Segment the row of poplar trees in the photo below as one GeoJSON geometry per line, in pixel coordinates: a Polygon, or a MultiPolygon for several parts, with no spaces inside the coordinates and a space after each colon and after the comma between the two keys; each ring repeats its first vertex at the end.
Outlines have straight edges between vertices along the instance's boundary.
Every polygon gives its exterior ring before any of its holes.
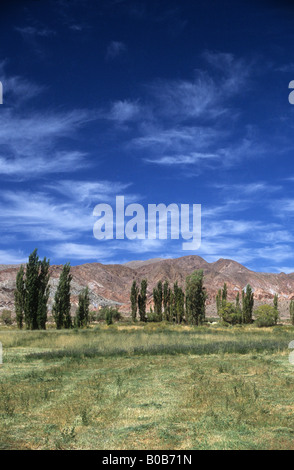
{"type": "MultiPolygon", "coordinates": [[[[16,278],[15,303],[16,320],[18,326],[21,330],[24,325],[30,330],[42,330],[46,329],[46,325],[48,312],[49,288],[50,273],[49,275],[50,261],[45,258],[41,261],[38,255],[36,248],[31,254],[25,269],[21,265],[16,278]]],[[[53,316],[57,329],[68,329],[73,327],[73,321],[71,315],[70,286],[72,279],[70,272],[70,264],[66,263],[63,267],[56,291],[52,310],[53,316]]],[[[79,327],[86,326],[89,322],[89,292],[87,287],[79,296],[79,303],[77,313],[75,319],[75,326],[79,327]]]]}
{"type": "MultiPolygon", "coordinates": [[[[239,292],[237,293],[235,301],[235,305],[227,301],[228,292],[226,283],[224,283],[223,289],[219,289],[218,293],[216,297],[216,302],[217,312],[220,317],[225,321],[236,323],[248,324],[252,323],[253,319],[254,295],[251,287],[248,283],[245,290],[242,290],[242,297],[241,302],[239,292]]],[[[274,302],[274,304],[277,303],[277,297],[274,302]]]]}
{"type": "MultiPolygon", "coordinates": [[[[202,324],[205,319],[205,304],[207,297],[206,291],[203,285],[204,278],[202,269],[194,272],[186,278],[186,292],[175,283],[172,289],[167,281],[159,281],[153,291],[154,312],[150,309],[150,318],[159,321],[166,321],[180,323],[185,322],[196,325],[202,324]]],[[[147,302],[147,280],[143,279],[139,288],[136,280],[133,281],[130,297],[131,303],[131,312],[133,321],[137,321],[137,314],[138,312],[140,321],[147,322],[146,308],[147,302]]]]}

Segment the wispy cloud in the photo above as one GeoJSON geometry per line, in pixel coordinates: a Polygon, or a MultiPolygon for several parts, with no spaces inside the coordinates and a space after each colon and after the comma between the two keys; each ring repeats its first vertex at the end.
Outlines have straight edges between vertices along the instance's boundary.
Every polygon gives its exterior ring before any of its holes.
{"type": "Polygon", "coordinates": [[[81,234],[86,232],[91,233],[94,221],[91,210],[82,205],[77,205],[74,201],[63,202],[43,192],[21,191],[2,191],[0,202],[0,218],[2,230],[6,233],[13,233],[21,235],[25,240],[54,240],[58,240],[66,238],[77,237],[81,234]]]}
{"type": "Polygon", "coordinates": [[[3,85],[5,94],[4,98],[6,106],[11,107],[18,107],[25,102],[30,100],[36,97],[45,90],[45,87],[32,82],[22,77],[15,75],[7,75],[5,70],[7,66],[7,61],[0,61],[0,69],[1,81],[3,85]]]}
{"type": "Polygon", "coordinates": [[[169,151],[180,152],[194,152],[208,148],[208,143],[213,144],[217,139],[221,137],[221,134],[218,130],[201,126],[186,126],[164,129],[159,129],[152,125],[145,125],[141,127],[144,135],[136,138],[132,140],[131,145],[139,149],[149,150],[152,156],[155,151],[158,156],[158,151],[165,153],[169,151]]]}
{"type": "Polygon", "coordinates": [[[220,166],[233,166],[245,158],[251,158],[262,153],[265,148],[257,145],[255,136],[249,127],[244,128],[243,134],[236,137],[232,128],[232,119],[237,120],[241,111],[234,107],[234,98],[244,89],[244,85],[249,79],[252,69],[252,64],[229,54],[206,52],[202,57],[206,64],[206,68],[195,70],[195,79],[157,80],[145,86],[146,93],[145,100],[141,100],[139,109],[138,102],[125,100],[116,102],[106,117],[121,123],[131,121],[135,124],[133,136],[127,146],[143,152],[142,158],[148,163],[169,166],[197,166],[200,160],[202,171],[207,165],[220,166]]]}
{"type": "Polygon", "coordinates": [[[39,155],[41,156],[32,155],[32,157],[21,157],[21,156],[9,158],[0,155],[0,175],[12,177],[12,179],[21,180],[35,178],[41,175],[48,175],[56,173],[72,172],[89,165],[85,160],[86,154],[76,151],[70,152],[56,152],[51,156],[50,161],[47,155],[39,155]]]}
{"type": "Polygon", "coordinates": [[[65,258],[75,260],[88,260],[97,261],[101,262],[101,260],[105,261],[108,257],[104,247],[95,245],[89,245],[80,243],[60,243],[51,246],[50,249],[51,252],[56,259],[63,259],[65,258]]]}
{"type": "Polygon", "coordinates": [[[123,101],[119,101],[112,103],[110,111],[106,115],[108,119],[122,123],[130,121],[137,121],[142,112],[142,107],[137,102],[133,102],[126,100],[123,101]]]}
{"type": "Polygon", "coordinates": [[[59,193],[73,201],[75,200],[88,203],[91,202],[97,203],[102,201],[107,202],[112,201],[116,195],[124,193],[129,187],[131,184],[111,181],[90,181],[68,180],[63,180],[58,182],[58,185],[48,185],[48,188],[59,193]]]}
{"type": "Polygon", "coordinates": [[[269,193],[279,191],[283,189],[283,187],[279,185],[267,183],[265,182],[260,181],[256,182],[239,184],[219,184],[219,183],[214,186],[219,189],[220,189],[226,193],[232,193],[236,194],[236,191],[239,195],[243,194],[246,195],[250,195],[258,193],[269,193]]]}
{"type": "Polygon", "coordinates": [[[0,250],[0,264],[23,264],[27,262],[27,258],[23,252],[22,251],[10,250],[0,250]]]}
{"type": "Polygon", "coordinates": [[[5,92],[12,94],[19,105],[2,109],[0,115],[0,174],[16,178],[33,178],[42,174],[71,171],[75,168],[80,168],[82,164],[86,166],[85,153],[77,150],[69,150],[55,149],[61,138],[72,138],[79,129],[94,118],[93,113],[86,110],[75,110],[67,112],[36,112],[24,113],[20,107],[23,94],[26,100],[35,96],[41,92],[40,88],[18,77],[11,77],[3,80],[5,92]]]}
{"type": "Polygon", "coordinates": [[[180,166],[195,165],[196,163],[203,162],[203,160],[213,160],[221,158],[219,155],[206,153],[193,153],[190,155],[183,155],[167,156],[163,156],[157,159],[147,159],[149,158],[143,159],[147,162],[160,165],[173,166],[180,166]]]}
{"type": "Polygon", "coordinates": [[[113,41],[107,46],[106,57],[107,59],[112,60],[123,54],[125,54],[127,51],[127,47],[125,43],[118,41],[113,41]]]}
{"type": "Polygon", "coordinates": [[[56,35],[56,31],[53,30],[48,28],[41,28],[43,27],[38,28],[33,26],[28,26],[24,27],[15,27],[15,30],[21,34],[24,38],[40,36],[38,37],[47,37],[51,36],[56,35]]]}

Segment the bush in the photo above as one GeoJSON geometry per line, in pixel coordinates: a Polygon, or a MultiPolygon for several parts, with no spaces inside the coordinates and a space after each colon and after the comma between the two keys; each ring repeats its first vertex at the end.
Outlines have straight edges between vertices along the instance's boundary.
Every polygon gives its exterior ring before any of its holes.
{"type": "Polygon", "coordinates": [[[113,324],[113,316],[112,311],[110,308],[106,313],[105,318],[107,325],[109,325],[113,324]]]}
{"type": "Polygon", "coordinates": [[[113,307],[103,307],[103,308],[98,311],[100,312],[97,312],[96,319],[97,321],[101,321],[105,320],[108,325],[112,324],[114,320],[115,321],[120,321],[122,318],[122,316],[118,309],[113,307]]]}
{"type": "Polygon", "coordinates": [[[4,324],[8,326],[12,325],[13,321],[12,318],[12,314],[10,310],[5,309],[2,311],[1,318],[1,319],[4,324]]]}
{"type": "Polygon", "coordinates": [[[160,322],[162,321],[160,317],[155,312],[151,311],[148,313],[147,314],[147,322],[160,322]]]}
{"type": "Polygon", "coordinates": [[[98,322],[110,320],[110,316],[111,317],[113,321],[119,321],[123,318],[121,314],[117,308],[109,307],[103,307],[98,311],[94,311],[90,312],[91,323],[92,322],[98,322]]]}
{"type": "Polygon", "coordinates": [[[279,314],[277,310],[273,307],[269,305],[263,305],[259,307],[254,311],[255,320],[255,324],[259,327],[266,327],[275,326],[277,323],[279,316],[279,314]]]}
{"type": "Polygon", "coordinates": [[[96,321],[97,321],[97,312],[95,311],[90,311],[89,314],[89,322],[92,323],[96,321]]]}
{"type": "Polygon", "coordinates": [[[242,315],[241,311],[236,308],[232,303],[227,303],[221,307],[219,311],[219,315],[223,321],[224,322],[232,325],[241,324],[242,324],[242,315]]]}
{"type": "Polygon", "coordinates": [[[122,315],[121,314],[117,308],[112,308],[112,317],[114,321],[120,321],[122,319],[122,315]]]}

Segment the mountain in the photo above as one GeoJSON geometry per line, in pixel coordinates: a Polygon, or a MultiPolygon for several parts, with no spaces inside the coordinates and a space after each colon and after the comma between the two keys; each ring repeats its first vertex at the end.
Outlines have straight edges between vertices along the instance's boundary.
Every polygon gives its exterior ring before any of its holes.
{"type": "MultiPolygon", "coordinates": [[[[228,283],[228,299],[234,301],[237,292],[242,290],[249,283],[253,288],[256,305],[262,302],[271,302],[276,292],[279,296],[280,302],[280,309],[283,316],[288,315],[288,308],[290,300],[294,299],[294,273],[288,274],[282,273],[276,274],[255,272],[232,260],[220,259],[214,263],[209,263],[199,256],[192,255],[174,259],[155,259],[144,261],[134,261],[120,265],[105,265],[98,263],[91,263],[72,267],[72,296],[73,310],[78,304],[78,295],[87,284],[89,288],[92,308],[100,306],[117,305],[124,312],[130,312],[129,294],[133,280],[137,280],[139,284],[144,277],[148,280],[148,304],[152,303],[152,291],[158,281],[168,280],[171,285],[177,281],[184,288],[186,276],[198,269],[202,269],[204,273],[204,284],[208,292],[207,310],[208,314],[215,315],[215,299],[218,289],[223,287],[224,282],[228,283]]],[[[0,310],[6,308],[14,310],[14,294],[16,274],[20,266],[14,265],[0,265],[0,310]]],[[[51,290],[49,308],[52,304],[62,266],[54,265],[51,268],[51,290]]]]}

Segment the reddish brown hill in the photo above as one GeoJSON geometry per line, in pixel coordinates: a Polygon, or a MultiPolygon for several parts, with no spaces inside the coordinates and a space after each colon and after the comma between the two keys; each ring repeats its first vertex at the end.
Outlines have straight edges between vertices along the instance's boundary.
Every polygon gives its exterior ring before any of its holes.
{"type": "MultiPolygon", "coordinates": [[[[229,299],[234,300],[237,290],[241,291],[248,283],[252,286],[257,303],[263,301],[271,301],[275,293],[279,295],[282,312],[286,313],[290,299],[294,298],[294,273],[286,275],[285,273],[276,274],[258,273],[250,270],[235,261],[222,259],[210,264],[198,256],[187,256],[176,259],[157,259],[131,262],[124,265],[105,265],[98,263],[86,264],[72,267],[73,280],[72,285],[72,301],[76,306],[79,293],[87,284],[90,290],[92,306],[109,305],[117,303],[121,304],[121,310],[129,312],[129,296],[131,285],[135,279],[139,282],[145,277],[148,281],[148,300],[152,302],[152,290],[159,280],[168,280],[171,285],[176,281],[184,288],[186,276],[197,269],[203,269],[205,278],[205,284],[208,294],[208,313],[215,314],[215,296],[218,290],[226,281],[228,288],[229,299]]],[[[7,308],[13,309],[15,281],[17,271],[20,266],[10,266],[0,265],[0,309],[7,308]]],[[[51,266],[51,293],[50,304],[53,298],[62,266],[51,266]]]]}

